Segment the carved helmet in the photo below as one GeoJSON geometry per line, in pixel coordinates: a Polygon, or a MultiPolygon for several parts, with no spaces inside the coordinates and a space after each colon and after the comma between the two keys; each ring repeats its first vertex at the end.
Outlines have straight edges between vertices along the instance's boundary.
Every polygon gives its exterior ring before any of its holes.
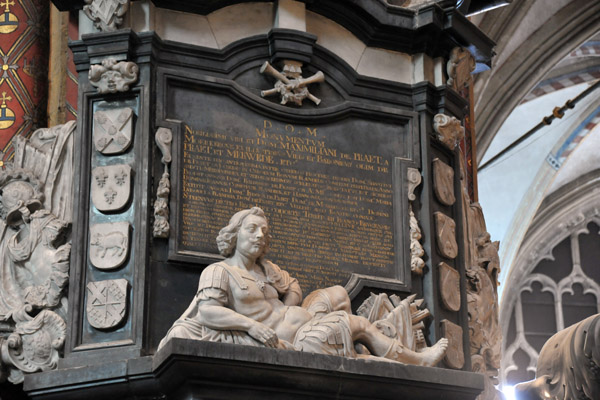
{"type": "Polygon", "coordinates": [[[30,214],[42,208],[43,208],[43,199],[42,184],[31,172],[21,169],[15,169],[0,173],[0,217],[5,220],[7,225],[12,225],[19,222],[22,218],[24,211],[23,206],[27,209],[30,214]]]}

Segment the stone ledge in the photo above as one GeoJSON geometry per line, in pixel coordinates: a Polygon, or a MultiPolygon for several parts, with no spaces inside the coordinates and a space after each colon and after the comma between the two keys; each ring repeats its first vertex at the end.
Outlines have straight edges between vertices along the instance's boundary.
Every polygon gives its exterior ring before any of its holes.
{"type": "Polygon", "coordinates": [[[272,349],[180,339],[173,339],[154,356],[113,362],[89,367],[85,366],[33,374],[26,377],[24,389],[33,399],[82,399],[91,400],[96,398],[143,399],[159,398],[172,400],[195,398],[210,399],[263,399],[266,395],[270,399],[390,399],[409,398],[413,400],[474,400],[484,387],[483,375],[462,371],[405,365],[383,361],[355,359],[272,349]]]}

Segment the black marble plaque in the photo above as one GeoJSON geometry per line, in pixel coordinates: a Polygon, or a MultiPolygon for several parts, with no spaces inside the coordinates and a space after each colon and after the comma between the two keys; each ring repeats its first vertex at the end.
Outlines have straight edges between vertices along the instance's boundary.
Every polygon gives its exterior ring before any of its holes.
{"type": "Polygon", "coordinates": [[[275,118],[242,105],[227,94],[211,92],[196,88],[171,87],[168,118],[182,121],[178,142],[177,201],[177,252],[186,255],[218,254],[215,239],[219,231],[236,211],[254,206],[262,207],[269,219],[272,237],[268,258],[298,278],[306,294],[313,289],[337,284],[344,285],[352,273],[398,280],[396,249],[401,248],[403,232],[394,231],[394,202],[398,194],[400,161],[412,158],[408,127],[405,117],[370,119],[368,113],[349,115],[329,122],[316,118],[317,123],[295,122],[292,114],[289,119],[275,118]]]}

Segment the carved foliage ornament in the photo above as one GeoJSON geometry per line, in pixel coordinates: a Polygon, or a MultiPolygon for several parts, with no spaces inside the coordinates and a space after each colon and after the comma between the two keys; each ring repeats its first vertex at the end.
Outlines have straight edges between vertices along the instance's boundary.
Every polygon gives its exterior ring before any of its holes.
{"type": "Polygon", "coordinates": [[[116,268],[122,265],[127,258],[129,251],[129,244],[130,226],[128,222],[115,222],[117,223],[94,224],[90,226],[90,252],[89,254],[91,263],[97,268],[103,270],[108,270],[116,268]]]}
{"type": "Polygon", "coordinates": [[[454,117],[451,117],[444,114],[437,114],[434,118],[434,129],[437,134],[437,139],[441,141],[445,146],[451,150],[454,150],[459,141],[464,138],[464,129],[461,125],[460,121],[454,117]]]}
{"type": "Polygon", "coordinates": [[[323,82],[325,77],[322,71],[319,71],[312,76],[307,78],[302,78],[302,63],[295,61],[285,60],[283,69],[280,73],[266,61],[260,69],[260,73],[270,75],[277,79],[273,89],[261,91],[261,96],[264,97],[279,94],[281,99],[280,104],[284,105],[291,103],[301,107],[303,100],[307,98],[317,105],[322,101],[309,92],[307,86],[313,83],[323,82]]]}
{"type": "Polygon", "coordinates": [[[433,160],[433,185],[436,196],[441,203],[450,206],[454,204],[456,200],[454,192],[454,172],[453,168],[439,159],[438,157],[433,160]]]}
{"type": "Polygon", "coordinates": [[[456,224],[453,219],[440,212],[435,212],[434,214],[436,229],[436,239],[437,247],[441,255],[450,259],[454,259],[458,254],[458,245],[456,241],[456,236],[455,232],[456,224]]]}
{"type": "Polygon", "coordinates": [[[92,20],[96,28],[103,32],[109,32],[114,31],[119,28],[123,21],[123,17],[127,11],[129,6],[129,0],[85,0],[86,5],[82,8],[87,17],[92,20]]]}
{"type": "Polygon", "coordinates": [[[97,88],[98,92],[102,94],[110,93],[125,92],[129,90],[131,85],[137,81],[139,72],[139,67],[133,62],[128,62],[124,61],[118,62],[113,58],[107,58],[102,61],[101,65],[91,65],[89,72],[89,80],[92,85],[97,88]]]}
{"type": "Polygon", "coordinates": [[[132,170],[130,166],[126,164],[97,167],[92,171],[91,191],[91,195],[94,206],[100,211],[105,212],[116,211],[121,209],[128,203],[131,193],[131,178],[132,170]]]}
{"type": "Polygon", "coordinates": [[[133,110],[129,107],[125,108],[102,111],[96,111],[94,114],[93,139],[96,150],[105,155],[119,154],[127,150],[131,144],[132,138],[132,128],[133,110]]]}
{"type": "Polygon", "coordinates": [[[471,54],[467,48],[457,47],[451,51],[449,60],[447,66],[447,71],[449,78],[447,83],[457,91],[459,91],[463,88],[471,86],[472,81],[472,77],[471,73],[475,70],[476,64],[474,57],[471,54]]]}
{"type": "Polygon", "coordinates": [[[168,238],[170,232],[169,217],[169,208],[168,204],[170,191],[170,176],[168,171],[168,167],[172,157],[171,153],[172,133],[170,129],[166,128],[159,128],[155,135],[155,140],[163,155],[161,160],[164,165],[164,171],[158,186],[156,199],[154,203],[154,213],[153,236],[156,238],[168,238]]]}
{"type": "Polygon", "coordinates": [[[87,284],[88,293],[86,310],[88,322],[95,328],[100,329],[109,329],[118,325],[124,320],[127,309],[127,301],[128,281],[124,279],[117,279],[115,280],[108,280],[95,282],[91,282],[87,284]]]}

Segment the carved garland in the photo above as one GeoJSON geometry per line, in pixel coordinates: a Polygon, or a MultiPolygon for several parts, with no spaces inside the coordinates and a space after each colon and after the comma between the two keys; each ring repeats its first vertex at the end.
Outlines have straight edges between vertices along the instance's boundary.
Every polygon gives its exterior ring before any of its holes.
{"type": "Polygon", "coordinates": [[[164,171],[158,185],[156,199],[154,203],[154,213],[153,236],[156,238],[168,238],[170,233],[169,216],[169,203],[170,186],[169,165],[172,159],[171,154],[172,132],[169,128],[159,128],[155,135],[155,141],[162,153],[162,158],[161,160],[164,165],[164,171]]]}

